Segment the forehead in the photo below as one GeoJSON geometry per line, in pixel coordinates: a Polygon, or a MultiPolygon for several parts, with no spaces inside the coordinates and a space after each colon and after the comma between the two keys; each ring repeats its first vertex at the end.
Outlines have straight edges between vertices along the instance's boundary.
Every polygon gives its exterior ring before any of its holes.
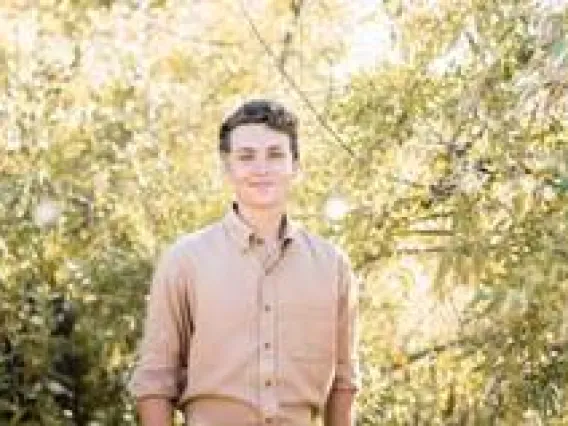
{"type": "Polygon", "coordinates": [[[288,149],[290,145],[290,141],[289,136],[282,132],[270,128],[264,124],[244,124],[246,125],[241,125],[232,130],[230,134],[230,141],[232,150],[245,149],[267,149],[273,147],[275,148],[288,149]]]}

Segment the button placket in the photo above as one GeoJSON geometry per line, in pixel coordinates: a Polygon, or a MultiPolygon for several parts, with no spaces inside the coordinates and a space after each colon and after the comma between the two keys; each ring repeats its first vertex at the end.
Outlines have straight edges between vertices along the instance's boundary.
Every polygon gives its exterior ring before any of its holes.
{"type": "Polygon", "coordinates": [[[262,307],[260,318],[260,363],[259,367],[260,391],[261,405],[265,413],[267,419],[272,419],[277,410],[278,403],[276,393],[276,365],[274,349],[275,327],[275,318],[274,281],[271,277],[269,271],[264,271],[260,280],[260,300],[262,307]]]}
{"type": "Polygon", "coordinates": [[[278,387],[276,351],[276,322],[278,305],[276,301],[277,290],[276,286],[277,280],[274,279],[274,271],[282,260],[285,251],[279,248],[266,252],[262,264],[262,270],[259,281],[259,303],[261,308],[259,330],[259,348],[260,352],[259,361],[259,387],[260,405],[264,412],[265,424],[275,424],[279,409],[279,405],[277,389],[278,387]]]}

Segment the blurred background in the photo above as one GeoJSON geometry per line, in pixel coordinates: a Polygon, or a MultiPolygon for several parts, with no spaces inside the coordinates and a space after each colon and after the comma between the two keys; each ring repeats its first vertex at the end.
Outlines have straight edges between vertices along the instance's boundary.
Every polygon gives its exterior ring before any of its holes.
{"type": "Polygon", "coordinates": [[[260,95],[284,101],[300,116],[302,177],[295,187],[289,213],[311,230],[330,238],[348,252],[362,280],[361,305],[363,389],[358,398],[358,425],[568,425],[568,1],[546,0],[2,0],[0,8],[0,425],[133,425],[136,421],[133,404],[125,388],[133,364],[153,262],[164,246],[181,234],[208,224],[223,214],[231,197],[223,183],[217,156],[217,127],[225,112],[245,97],[260,95]]]}

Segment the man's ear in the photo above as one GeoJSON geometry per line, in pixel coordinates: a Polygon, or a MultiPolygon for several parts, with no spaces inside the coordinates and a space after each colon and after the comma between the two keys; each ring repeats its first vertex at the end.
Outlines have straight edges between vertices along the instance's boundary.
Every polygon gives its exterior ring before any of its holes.
{"type": "Polygon", "coordinates": [[[225,184],[230,184],[231,180],[231,174],[230,163],[226,154],[223,154],[218,157],[217,172],[220,182],[223,182],[225,184]]]}
{"type": "Polygon", "coordinates": [[[303,176],[303,170],[300,166],[300,162],[298,160],[294,160],[292,164],[293,172],[293,180],[296,181],[302,180],[303,176]]]}
{"type": "Polygon", "coordinates": [[[230,166],[228,156],[228,154],[224,153],[223,152],[220,156],[219,160],[220,164],[220,168],[222,172],[224,175],[228,174],[230,170],[230,166]]]}

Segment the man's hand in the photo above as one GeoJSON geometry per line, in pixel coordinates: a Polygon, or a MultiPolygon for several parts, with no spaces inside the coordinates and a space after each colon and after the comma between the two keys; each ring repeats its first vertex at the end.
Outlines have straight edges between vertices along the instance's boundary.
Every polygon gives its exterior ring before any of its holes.
{"type": "Polygon", "coordinates": [[[162,398],[154,398],[150,397],[137,400],[137,409],[142,426],[171,426],[173,418],[172,417],[173,410],[172,405],[168,399],[162,398]]]}

